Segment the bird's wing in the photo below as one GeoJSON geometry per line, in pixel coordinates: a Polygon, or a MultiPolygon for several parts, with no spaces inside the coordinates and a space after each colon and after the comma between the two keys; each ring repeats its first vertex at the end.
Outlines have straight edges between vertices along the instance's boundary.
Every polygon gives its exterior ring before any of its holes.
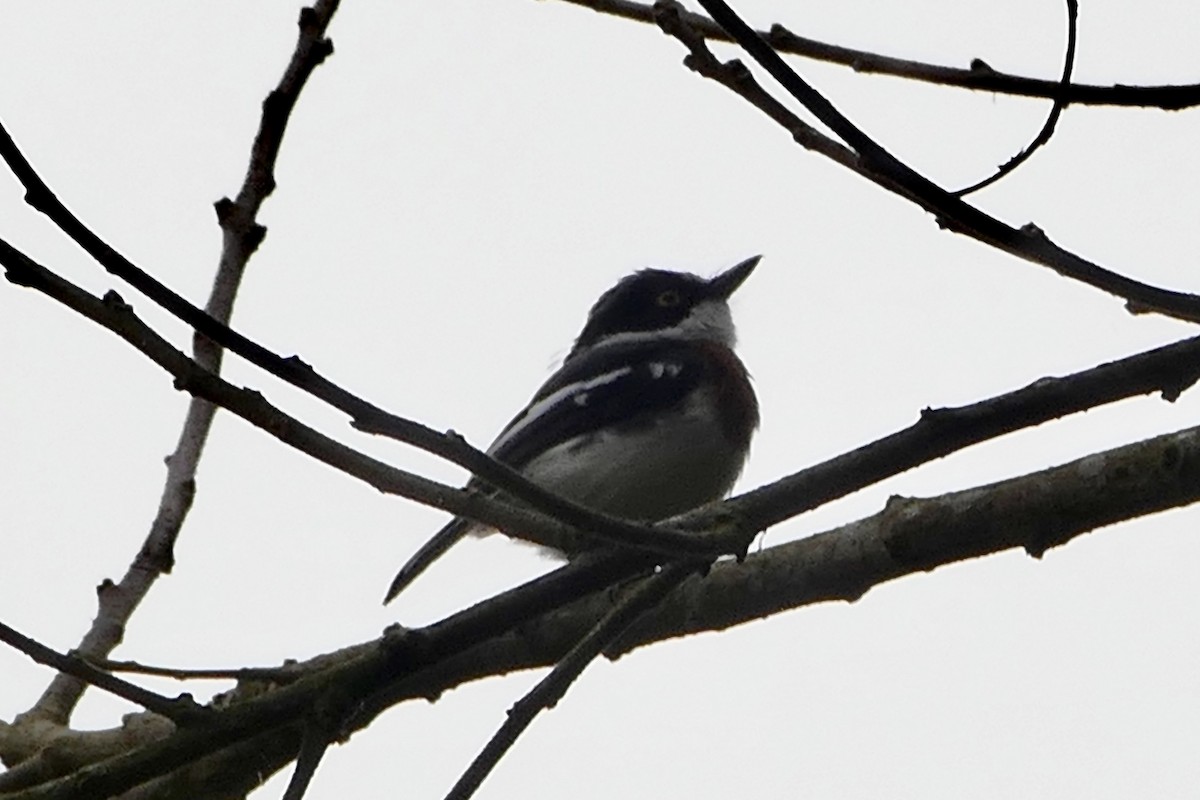
{"type": "MultiPolygon", "coordinates": [[[[648,424],[657,414],[681,402],[704,379],[705,371],[712,368],[711,356],[694,347],[683,346],[678,340],[631,341],[601,346],[568,361],[540,388],[527,407],[507,425],[487,452],[496,459],[520,471],[530,460],[554,446],[594,431],[627,425],[648,424]]],[[[388,603],[449,549],[468,534],[474,522],[456,517],[421,547],[401,568],[384,598],[388,603]]]]}
{"type": "Polygon", "coordinates": [[[525,409],[506,426],[488,451],[495,458],[519,470],[536,456],[561,443],[604,429],[645,424],[658,414],[682,402],[701,383],[708,365],[702,354],[677,342],[660,341],[632,342],[599,347],[582,357],[570,360],[544,384],[525,409]]]}

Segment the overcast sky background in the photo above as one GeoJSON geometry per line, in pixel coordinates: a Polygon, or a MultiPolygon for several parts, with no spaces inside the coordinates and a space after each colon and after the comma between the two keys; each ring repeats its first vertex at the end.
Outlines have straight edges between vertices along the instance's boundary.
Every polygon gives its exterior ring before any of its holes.
{"type": "MultiPolygon", "coordinates": [[[[929,215],[797,146],[760,112],[682,67],[683,48],[653,28],[553,1],[345,2],[330,31],[337,51],[306,88],[283,145],[276,192],[260,216],[270,233],[250,266],[233,322],[240,331],[394,411],[485,445],[563,356],[594,298],[624,273],[649,264],[710,274],[756,252],[766,257],[734,302],[743,357],[756,379],[764,420],[740,488],[751,488],[911,424],[922,407],[963,404],[1195,334],[1193,325],[1126,314],[1117,300],[939,229],[929,215]]],[[[857,603],[816,606],[729,631],[659,645],[590,669],[556,710],[540,718],[482,788],[479,798],[570,797],[1070,798],[1193,797],[1200,780],[1199,510],[1191,508],[1100,531],[1035,560],[1015,551],[877,587],[857,603]]],[[[221,241],[210,204],[240,186],[261,102],[291,55],[299,3],[21,4],[8,7],[0,34],[0,117],[59,196],[110,243],[191,301],[203,305],[221,241]]],[[[135,617],[117,657],[189,667],[271,665],[371,638],[392,621],[428,622],[545,569],[549,562],[498,538],[462,545],[388,609],[378,603],[396,568],[445,516],[372,490],[285,447],[229,415],[219,415],[199,477],[197,500],[177,550],[178,564],[135,617]]],[[[93,618],[95,584],[121,575],[147,532],[187,402],[163,372],[113,336],[36,293],[0,283],[0,533],[3,537],[0,619],[56,648],[70,649],[93,618]]],[[[1062,246],[1158,286],[1200,292],[1200,113],[1068,108],[1052,142],[1019,171],[973,200],[1013,225],[1034,221],[1062,246]]],[[[899,56],[961,66],[978,56],[999,70],[1055,78],[1065,41],[1065,4],[1051,0],[761,3],[735,4],[759,28],[779,21],[802,35],[899,56]]],[[[952,188],[976,181],[1021,148],[1040,128],[1047,103],[920,85],[792,58],[791,63],[867,131],[926,175],[952,188]]],[[[523,673],[399,707],[325,757],[308,798],[440,797],[539,674],[523,673]]],[[[1198,422],[1200,391],[1171,404],[1143,397],[974,447],[766,532],[769,546],[876,512],[890,494],[931,496],[1016,475],[1198,422]]],[[[1099,84],[1199,81],[1200,12],[1193,3],[1092,0],[1082,6],[1076,79],[1099,84]]],[[[0,236],[97,294],[111,287],[182,347],[190,333],[104,273],[23,203],[19,185],[0,176],[0,236]]],[[[354,435],[339,416],[232,357],[226,374],[342,440],[432,477],[457,483],[462,473],[397,445],[354,435]]],[[[50,676],[19,654],[0,648],[0,718],[28,708],[50,676]]],[[[76,721],[111,727],[130,706],[90,691],[76,721]]],[[[254,796],[279,797],[286,772],[254,796]]],[[[227,684],[190,687],[205,696],[227,684]]]]}

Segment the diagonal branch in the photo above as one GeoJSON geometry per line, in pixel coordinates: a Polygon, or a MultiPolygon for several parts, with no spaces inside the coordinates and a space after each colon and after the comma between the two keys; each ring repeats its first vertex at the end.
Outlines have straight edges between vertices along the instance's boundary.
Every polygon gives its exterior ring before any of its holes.
{"type": "MultiPolygon", "coordinates": [[[[1155,313],[1200,323],[1200,296],[1154,287],[1104,268],[1054,244],[1036,225],[1029,223],[1017,230],[949,193],[890,154],[845,117],[829,101],[795,73],[773,49],[720,0],[700,1],[758,63],[793,96],[848,145],[848,149],[831,141],[772,99],[769,114],[789,131],[798,142],[808,148],[814,140],[822,143],[819,151],[837,153],[836,161],[880,186],[907,199],[935,215],[939,225],[1021,258],[1050,268],[1060,274],[1126,300],[1126,306],[1132,313],[1155,313]]],[[[655,7],[660,28],[686,45],[691,54],[684,62],[690,68],[725,85],[760,107],[767,105],[764,92],[740,63],[723,64],[711,53],[703,37],[685,23],[682,7],[674,0],[659,0],[655,7]],[[742,91],[753,84],[754,90],[742,91]]]]}
{"type": "MultiPolygon", "coordinates": [[[[44,292],[117,333],[173,375],[178,386],[209,401],[214,390],[223,396],[225,406],[287,442],[282,434],[302,431],[309,442],[319,439],[324,455],[304,451],[383,490],[506,529],[530,534],[530,540],[544,544],[578,541],[579,531],[614,544],[673,555],[715,555],[743,550],[750,542],[701,540],[693,532],[657,525],[646,525],[601,513],[550,492],[466,442],[455,433],[442,434],[416,422],[392,415],[319,376],[296,358],[284,359],[204,314],[118,255],[114,256],[158,294],[164,292],[192,310],[181,317],[239,354],[255,354],[254,363],[338,408],[357,414],[353,424],[362,430],[383,433],[459,464],[534,508],[530,513],[509,504],[491,502],[479,493],[458,491],[370,459],[319,434],[266,403],[257,393],[237,401],[238,390],[187,358],[137,318],[116,292],[111,292],[101,301],[59,277],[0,238],[0,259],[11,282],[44,292]],[[336,460],[336,452],[360,462],[356,472],[336,460]],[[381,468],[388,473],[382,484],[371,481],[366,473],[378,473],[381,468]]],[[[0,155],[23,162],[23,157],[0,125],[0,155]]]]}
{"type": "MultiPolygon", "coordinates": [[[[1146,107],[1177,110],[1200,105],[1200,84],[1138,86],[1119,84],[1111,86],[1066,83],[1027,77],[997,71],[981,59],[974,59],[969,68],[964,69],[887,56],[871,52],[828,43],[797,35],[782,25],[776,23],[767,31],[757,33],[781,53],[792,54],[849,67],[861,73],[886,75],[945,86],[1025,97],[1051,99],[1065,104],[1146,107]]],[[[630,0],[562,0],[570,4],[584,7],[600,13],[650,24],[656,23],[654,5],[630,0]]],[[[707,39],[733,42],[733,38],[709,17],[684,10],[684,21],[707,39]]]]}

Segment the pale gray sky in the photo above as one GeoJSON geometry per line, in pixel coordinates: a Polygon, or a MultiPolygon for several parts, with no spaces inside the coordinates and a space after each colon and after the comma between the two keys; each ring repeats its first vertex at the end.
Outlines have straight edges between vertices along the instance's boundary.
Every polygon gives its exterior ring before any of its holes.
{"type": "MultiPolygon", "coordinates": [[[[486,444],[562,357],[594,297],[624,273],[647,264],[711,273],[755,252],[766,258],[735,301],[744,358],[755,377],[765,420],[740,487],[750,488],[910,424],[922,407],[961,404],[1194,334],[1185,324],[1125,314],[1117,300],[938,229],[931,217],[795,145],[762,114],[681,66],[682,48],[655,29],[553,1],[345,3],[330,29],[337,53],[312,77],[284,142],[277,192],[261,214],[270,234],[249,270],[234,321],[237,329],[395,411],[486,444]]],[[[1036,561],[1016,552],[902,579],[851,604],[812,607],[722,633],[668,643],[589,670],[564,701],[536,723],[483,787],[478,797],[607,797],[1020,798],[1189,798],[1200,784],[1199,538],[1195,508],[1100,531],[1036,561]]],[[[7,7],[0,38],[0,117],[63,200],[112,244],[176,290],[202,304],[220,243],[210,203],[239,186],[261,102],[291,54],[298,3],[224,3],[24,4],[7,7]]],[[[498,539],[463,545],[387,610],[378,602],[395,569],[444,516],[374,492],[224,415],[217,421],[173,574],[162,580],[134,620],[118,657],[182,666],[271,665],[371,638],[392,621],[428,622],[546,567],[532,552],[498,539]]],[[[94,585],[123,571],[147,531],[186,402],[164,374],[127,346],[39,295],[0,284],[0,523],[4,544],[0,620],[63,650],[74,645],[94,613],[94,585]]],[[[1013,225],[1034,221],[1061,245],[1147,282],[1200,292],[1198,112],[1069,108],[1051,145],[975,202],[1013,225]]],[[[1061,1],[784,2],[737,3],[753,22],[900,56],[964,66],[978,56],[999,70],[1056,77],[1066,29],[1061,1]]],[[[1022,147],[1041,125],[1046,103],[923,86],[790,59],[860,125],[931,178],[955,187],[977,180],[1022,147]]],[[[326,757],[308,798],[440,797],[538,674],[491,680],[396,709],[326,757]]],[[[975,447],[767,532],[771,545],[878,511],[889,494],[932,495],[981,484],[1196,423],[1200,391],[1172,404],[1144,397],[975,447]]],[[[1081,11],[1077,80],[1100,83],[1196,82],[1200,13],[1192,3],[1091,1],[1081,11]]],[[[0,235],[94,292],[114,288],[183,347],[189,333],[97,268],[22,203],[18,185],[0,177],[0,235]]],[[[353,435],[340,418],[232,357],[228,375],[348,442],[439,479],[462,480],[458,472],[398,446],[353,435]]],[[[0,648],[0,718],[32,704],[48,675],[15,652],[0,648]]],[[[112,726],[129,706],[93,691],[78,716],[85,726],[112,726]]],[[[279,797],[286,774],[255,796],[279,797]]]]}

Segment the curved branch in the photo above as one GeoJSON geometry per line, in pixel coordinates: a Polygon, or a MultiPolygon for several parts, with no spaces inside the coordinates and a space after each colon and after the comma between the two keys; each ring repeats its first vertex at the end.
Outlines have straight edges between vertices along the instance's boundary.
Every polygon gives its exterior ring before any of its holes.
{"type": "Polygon", "coordinates": [[[1109,270],[1056,245],[1033,223],[1016,229],[955,197],[890,154],[839,112],[829,101],[797,75],[775,51],[720,0],[700,0],[705,7],[785,89],[849,146],[843,147],[806,124],[763,91],[744,67],[735,61],[725,65],[714,57],[700,33],[685,24],[682,7],[673,0],[659,0],[655,6],[659,25],[665,32],[681,41],[691,52],[684,65],[734,90],[767,112],[803,146],[836,154],[835,160],[889,191],[906,198],[935,215],[939,226],[972,238],[1020,258],[1049,267],[1060,274],[1126,300],[1126,308],[1134,313],[1155,313],[1200,323],[1200,296],[1154,287],[1109,270]]]}
{"type": "MultiPolygon", "coordinates": [[[[981,59],[974,59],[969,68],[963,69],[899,58],[827,43],[797,35],[782,25],[776,23],[767,31],[757,33],[779,52],[849,67],[860,73],[879,74],[952,87],[1025,97],[1056,100],[1065,104],[1162,108],[1166,110],[1177,110],[1200,105],[1200,84],[1132,86],[1119,84],[1110,86],[1073,84],[1021,76],[995,70],[981,59]]],[[[599,13],[651,24],[656,22],[653,5],[625,0],[562,0],[567,3],[588,8],[599,13]]],[[[736,41],[711,18],[685,10],[684,20],[709,40],[736,41]]]]}
{"type": "MultiPolygon", "coordinates": [[[[1068,102],[1059,98],[1055,98],[1044,124],[1031,143],[1004,164],[993,174],[965,188],[950,192],[954,196],[960,198],[989,186],[1016,170],[1023,163],[1038,149],[1048,143],[1052,137],[1059,119],[1068,102]]],[[[1060,85],[1069,86],[1074,66],[1077,41],[1078,0],[1067,0],[1068,29],[1066,50],[1060,85]]]]}

